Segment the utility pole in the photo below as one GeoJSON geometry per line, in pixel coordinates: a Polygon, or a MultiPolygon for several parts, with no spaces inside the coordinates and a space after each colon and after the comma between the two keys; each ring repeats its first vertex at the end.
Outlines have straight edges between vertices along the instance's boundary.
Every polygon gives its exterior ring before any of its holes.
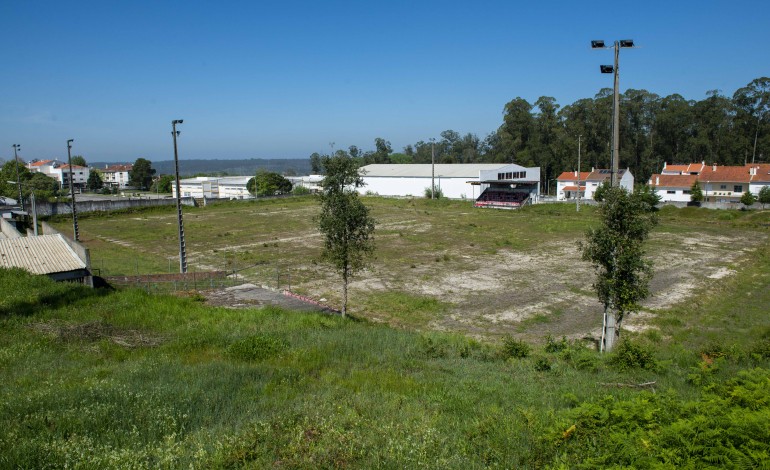
{"type": "Polygon", "coordinates": [[[72,209],[73,225],[74,241],[79,242],[79,231],[78,227],[76,205],[75,194],[74,190],[73,169],[71,159],[71,153],[72,143],[75,139],[68,139],[67,142],[68,159],[69,175],[69,181],[71,200],[72,209]]]}
{"type": "Polygon", "coordinates": [[[175,129],[177,124],[182,124],[183,120],[172,120],[172,131],[174,150],[176,197],[178,225],[179,246],[180,260],[180,273],[184,274],[187,273],[187,268],[186,249],[183,222],[180,187],[178,156],[177,143],[177,136],[181,133],[175,129]]]}
{"type": "Polygon", "coordinates": [[[576,208],[576,212],[579,212],[580,208],[580,193],[581,195],[580,187],[581,165],[581,143],[582,135],[579,135],[578,142],[578,154],[577,177],[577,189],[576,208]]]}
{"type": "Polygon", "coordinates": [[[17,153],[21,148],[20,144],[13,144],[14,152],[14,157],[16,165],[16,177],[19,196],[19,202],[21,206],[21,210],[24,211],[24,206],[22,190],[20,181],[19,166],[19,161],[17,153]]]}
{"type": "Polygon", "coordinates": [[[431,179],[431,199],[433,200],[435,197],[434,192],[435,194],[435,184],[434,180],[435,176],[435,152],[434,150],[435,138],[431,138],[431,168],[432,172],[431,179]]]}

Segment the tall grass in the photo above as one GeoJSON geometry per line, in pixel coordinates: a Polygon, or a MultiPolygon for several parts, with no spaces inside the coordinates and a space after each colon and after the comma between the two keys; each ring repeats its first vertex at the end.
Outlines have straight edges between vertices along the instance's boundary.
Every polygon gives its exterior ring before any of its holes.
{"type": "MultiPolygon", "coordinates": [[[[545,349],[534,348],[528,358],[511,358],[502,345],[483,343],[458,335],[412,332],[331,316],[290,312],[275,308],[236,310],[210,308],[194,300],[152,295],[132,290],[104,294],[14,271],[0,270],[0,284],[15,287],[0,305],[0,468],[80,467],[84,468],[151,467],[422,468],[538,467],[561,462],[572,466],[595,455],[632,424],[646,422],[627,414],[622,426],[605,435],[596,431],[591,416],[612,416],[621,409],[650,414],[659,403],[635,388],[613,386],[655,381],[657,390],[667,390],[666,407],[683,415],[698,403],[718,399],[701,391],[733,379],[741,368],[768,367],[768,359],[748,344],[723,357],[701,356],[701,351],[657,340],[654,357],[660,367],[642,368],[605,358],[577,343],[549,339],[545,349]]],[[[767,411],[767,388],[758,388],[746,403],[758,412],[743,418],[754,420],[767,411]]],[[[384,297],[392,308],[441,308],[416,298],[384,297]]],[[[768,452],[761,427],[742,426],[742,432],[752,434],[752,453],[768,452]]],[[[734,299],[729,291],[705,300],[701,308],[707,313],[734,299]]],[[[670,332],[683,338],[690,330],[687,316],[670,332]]],[[[653,442],[661,456],[677,443],[658,439],[653,442]]],[[[768,260],[759,257],[748,276],[768,270],[768,260]]],[[[741,333],[742,325],[720,324],[727,337],[741,333]]],[[[641,441],[630,441],[636,455],[654,459],[656,455],[640,454],[641,441]]],[[[765,287],[757,285],[736,295],[754,294],[765,287]]],[[[765,321],[756,314],[744,320],[758,325],[765,321]]],[[[698,455],[691,453],[680,462],[698,462],[698,455]]],[[[742,388],[758,383],[747,378],[742,388]]],[[[728,426],[724,417],[713,426],[728,426]]]]}

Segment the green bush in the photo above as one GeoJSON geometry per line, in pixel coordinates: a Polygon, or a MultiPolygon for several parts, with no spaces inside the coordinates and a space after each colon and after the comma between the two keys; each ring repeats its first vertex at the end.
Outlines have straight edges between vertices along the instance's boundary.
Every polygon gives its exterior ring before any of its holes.
{"type": "Polygon", "coordinates": [[[246,361],[255,361],[262,360],[277,356],[288,348],[288,344],[284,339],[271,335],[253,335],[241,339],[231,344],[228,349],[229,356],[238,359],[246,361]]]}
{"type": "Polygon", "coordinates": [[[528,357],[531,351],[531,347],[525,342],[512,337],[513,336],[508,336],[503,339],[502,353],[504,357],[520,359],[528,357]]]}
{"type": "Polygon", "coordinates": [[[567,349],[571,346],[567,339],[563,336],[561,340],[557,341],[549,334],[545,337],[546,343],[544,348],[545,352],[551,353],[555,353],[563,351],[567,349]]]}
{"type": "Polygon", "coordinates": [[[293,195],[297,196],[308,195],[311,193],[309,189],[307,187],[300,185],[296,186],[294,186],[291,192],[293,195]]]}
{"type": "Polygon", "coordinates": [[[640,368],[641,369],[653,370],[657,368],[657,361],[655,360],[652,348],[648,346],[633,342],[627,339],[623,339],[617,347],[617,348],[610,358],[609,363],[619,369],[624,370],[640,368]]]}
{"type": "Polygon", "coordinates": [[[546,372],[551,370],[551,363],[549,359],[544,357],[538,357],[535,361],[534,365],[534,369],[539,372],[546,372]]]}

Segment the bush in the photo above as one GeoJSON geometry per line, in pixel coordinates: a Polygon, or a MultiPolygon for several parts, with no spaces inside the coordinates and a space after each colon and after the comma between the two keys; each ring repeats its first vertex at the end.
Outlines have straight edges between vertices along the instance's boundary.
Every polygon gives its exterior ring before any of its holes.
{"type": "Polygon", "coordinates": [[[293,195],[298,196],[309,195],[310,191],[307,187],[299,185],[298,186],[294,186],[294,187],[291,192],[293,195]]]}
{"type": "Polygon", "coordinates": [[[267,359],[278,355],[288,348],[288,344],[284,339],[276,337],[272,335],[256,335],[243,338],[231,344],[228,349],[228,354],[234,358],[246,361],[255,361],[267,359]]]}
{"type": "Polygon", "coordinates": [[[544,348],[545,352],[551,353],[555,353],[563,351],[569,348],[570,344],[564,335],[561,340],[557,341],[549,334],[545,337],[546,343],[544,348]]]}
{"type": "MultiPolygon", "coordinates": [[[[438,187],[434,187],[434,195],[435,199],[439,199],[443,198],[443,194],[442,190],[438,187]]],[[[431,188],[427,186],[424,190],[424,194],[425,198],[430,199],[431,197],[431,188]]]]}
{"type": "Polygon", "coordinates": [[[543,357],[538,357],[535,361],[534,368],[536,371],[541,372],[546,372],[551,370],[551,363],[547,358],[543,357]]]}
{"type": "Polygon", "coordinates": [[[504,339],[503,344],[502,353],[504,357],[520,359],[528,357],[531,351],[531,347],[527,343],[512,337],[513,336],[508,336],[504,339]]]}
{"type": "Polygon", "coordinates": [[[623,339],[619,344],[615,352],[608,362],[621,370],[625,370],[637,368],[652,370],[657,369],[657,361],[655,360],[652,348],[641,344],[635,343],[627,339],[623,339]]]}

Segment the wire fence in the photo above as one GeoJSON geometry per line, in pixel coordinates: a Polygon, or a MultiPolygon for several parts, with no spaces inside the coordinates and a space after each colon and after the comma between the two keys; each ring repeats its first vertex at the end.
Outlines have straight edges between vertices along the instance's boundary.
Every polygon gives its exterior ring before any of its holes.
{"type": "Polygon", "coordinates": [[[223,269],[205,270],[195,265],[188,265],[188,273],[180,274],[177,260],[169,259],[166,272],[160,271],[153,265],[149,270],[147,264],[138,259],[120,260],[103,258],[92,261],[92,273],[102,278],[110,285],[117,288],[126,287],[138,288],[151,292],[172,292],[227,288],[248,283],[264,288],[277,291],[291,291],[292,287],[293,272],[292,268],[269,262],[265,262],[242,266],[229,262],[224,264],[223,269]]]}

